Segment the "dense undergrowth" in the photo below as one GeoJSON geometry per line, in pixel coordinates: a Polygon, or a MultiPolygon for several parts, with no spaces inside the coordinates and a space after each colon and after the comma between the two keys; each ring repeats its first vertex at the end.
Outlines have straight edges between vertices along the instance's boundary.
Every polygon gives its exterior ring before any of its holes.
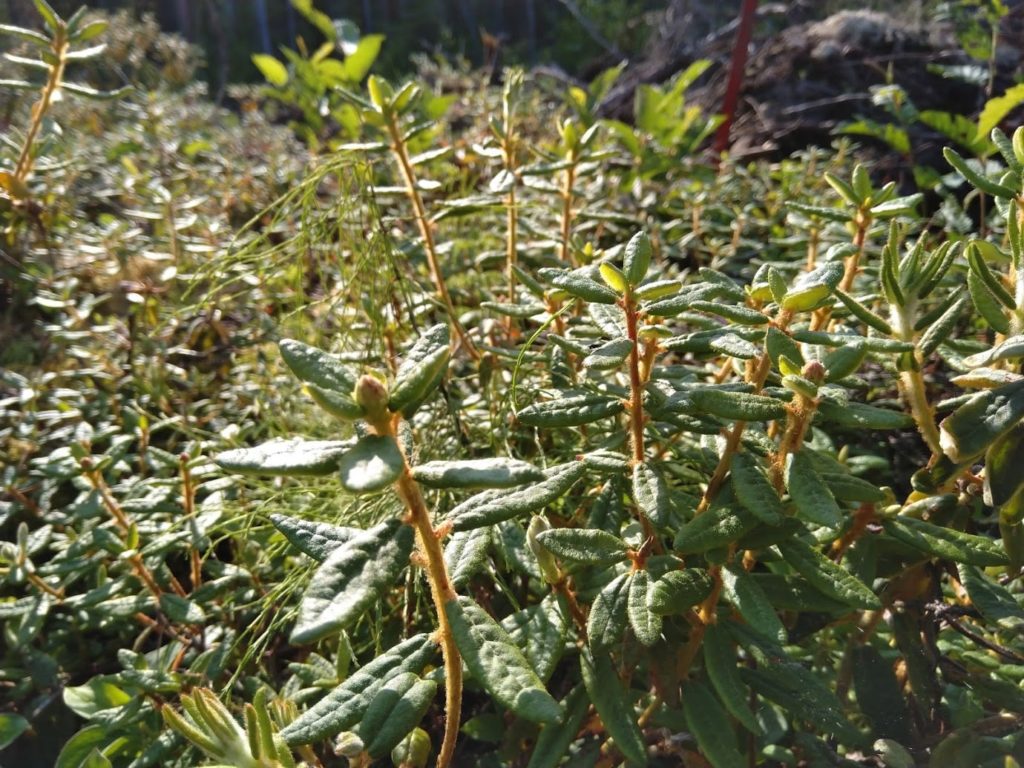
{"type": "MultiPolygon", "coordinates": [[[[773,163],[711,165],[698,151],[718,121],[686,106],[685,91],[702,66],[639,92],[634,125],[597,120],[594,109],[616,73],[562,94],[510,70],[496,89],[468,70],[428,61],[406,86],[369,78],[349,26],[325,49],[290,53],[290,70],[263,60],[276,110],[301,130],[269,124],[257,102],[227,113],[187,83],[190,52],[152,35],[150,56],[128,62],[100,49],[65,73],[44,53],[38,77],[0,103],[12,126],[0,145],[3,314],[0,384],[2,635],[0,642],[0,763],[14,765],[446,765],[460,766],[765,765],[1009,766],[1024,762],[1022,598],[1024,276],[1021,219],[1024,131],[974,143],[984,160],[957,155],[921,190],[898,189],[856,163],[856,149],[845,143],[773,163]],[[55,76],[66,97],[33,114],[31,106],[55,76]],[[97,103],[90,88],[116,88],[119,70],[137,87],[97,103]]],[[[109,30],[51,18],[43,32],[9,36],[23,60],[65,36],[132,39],[124,16],[109,30]]]]}

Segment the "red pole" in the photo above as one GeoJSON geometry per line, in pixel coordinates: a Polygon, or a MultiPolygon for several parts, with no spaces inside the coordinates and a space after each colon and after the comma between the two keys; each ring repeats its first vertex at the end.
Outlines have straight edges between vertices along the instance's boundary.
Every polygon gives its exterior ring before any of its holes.
{"type": "Polygon", "coordinates": [[[757,0],[743,0],[738,30],[731,61],[729,77],[722,107],[724,119],[716,134],[713,151],[717,154],[728,150],[731,125],[733,121],[744,74],[757,4],[757,0]]]}

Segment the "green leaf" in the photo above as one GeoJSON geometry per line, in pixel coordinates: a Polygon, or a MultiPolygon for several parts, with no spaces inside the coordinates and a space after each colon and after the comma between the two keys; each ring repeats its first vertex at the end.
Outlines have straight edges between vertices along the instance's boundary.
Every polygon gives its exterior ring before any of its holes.
{"type": "Polygon", "coordinates": [[[479,459],[444,461],[433,461],[418,465],[412,469],[413,478],[423,485],[434,488],[481,489],[486,488],[506,488],[544,479],[544,474],[540,469],[524,461],[507,458],[479,459]]]}
{"type": "Polygon", "coordinates": [[[974,270],[969,270],[967,274],[967,283],[971,299],[979,313],[992,328],[999,333],[1006,334],[1010,332],[1010,323],[999,301],[991,292],[985,283],[974,270]]]}
{"type": "Polygon", "coordinates": [[[74,95],[95,101],[110,101],[118,99],[124,96],[133,90],[131,86],[124,86],[115,90],[105,91],[98,90],[79,84],[67,81],[63,81],[61,85],[62,90],[74,95]]]}
{"type": "Polygon", "coordinates": [[[33,30],[11,25],[4,24],[0,24],[0,34],[11,35],[45,48],[49,48],[50,40],[46,36],[33,30]]]}
{"type": "Polygon", "coordinates": [[[413,546],[414,536],[413,529],[395,518],[384,522],[350,539],[331,553],[315,573],[300,602],[298,619],[291,636],[292,644],[302,644],[314,642],[345,628],[361,616],[364,611],[394,586],[401,571],[408,565],[413,546]]]}
{"type": "Polygon", "coordinates": [[[982,566],[1001,565],[1007,562],[1006,555],[997,542],[987,537],[969,534],[929,523],[924,521],[902,515],[897,517],[885,519],[881,522],[887,533],[898,540],[927,554],[961,563],[982,566]]]}
{"type": "Polygon", "coordinates": [[[660,472],[652,467],[649,462],[642,462],[634,466],[632,476],[632,496],[638,507],[654,525],[663,526],[668,523],[671,507],[670,494],[666,481],[660,472]]]}
{"type": "Polygon", "coordinates": [[[858,644],[851,648],[852,658],[853,685],[858,707],[870,720],[875,735],[892,737],[908,742],[912,740],[911,721],[901,688],[896,679],[891,661],[886,661],[873,646],[858,644]]]}
{"type": "Polygon", "coordinates": [[[453,587],[457,589],[463,586],[477,573],[485,568],[487,561],[487,556],[492,536],[490,528],[483,527],[455,533],[448,542],[444,551],[444,557],[453,587]]]}
{"type": "Polygon", "coordinates": [[[606,285],[620,295],[625,293],[628,289],[629,285],[623,273],[615,265],[610,262],[603,262],[599,264],[599,272],[606,285]]]}
{"type": "Polygon", "coordinates": [[[171,621],[183,624],[199,625],[205,622],[206,615],[201,606],[193,600],[171,593],[165,593],[160,596],[159,602],[161,610],[171,621]]]}
{"type": "Polygon", "coordinates": [[[959,155],[956,151],[946,146],[942,151],[947,161],[962,177],[979,190],[998,198],[1012,199],[1017,196],[1012,189],[990,179],[974,168],[972,164],[959,155]]]}
{"type": "Polygon", "coordinates": [[[353,400],[353,392],[357,379],[356,373],[338,357],[306,344],[290,339],[284,339],[279,344],[279,349],[286,364],[299,379],[306,383],[313,399],[327,411],[343,419],[353,419],[362,416],[362,409],[353,400]]]}
{"type": "Polygon", "coordinates": [[[827,373],[825,381],[832,382],[839,381],[852,374],[859,368],[867,353],[867,346],[862,340],[856,339],[829,352],[822,361],[827,373]]]}
{"type": "Polygon", "coordinates": [[[0,751],[8,746],[29,728],[30,724],[28,720],[16,714],[10,713],[0,714],[0,751]]]}
{"type": "Polygon", "coordinates": [[[1000,96],[994,97],[987,100],[978,119],[977,128],[977,138],[984,141],[1006,116],[1024,101],[1024,82],[1010,87],[1000,96]]]}
{"type": "Polygon", "coordinates": [[[571,745],[576,739],[590,704],[585,687],[578,684],[561,703],[566,715],[561,723],[543,726],[538,737],[526,768],[556,768],[568,752],[571,745]]]}
{"type": "Polygon", "coordinates": [[[621,684],[618,673],[607,654],[600,653],[593,657],[587,650],[580,654],[581,671],[585,687],[607,733],[614,741],[617,749],[632,763],[638,766],[647,765],[646,749],[627,690],[621,684]]]}
{"type": "Polygon", "coordinates": [[[376,435],[367,435],[359,440],[354,447],[344,454],[339,463],[341,484],[347,490],[354,493],[371,493],[384,489],[397,480],[404,469],[404,459],[396,440],[392,436],[376,435]]]}
{"type": "Polygon", "coordinates": [[[1016,308],[1016,303],[1014,298],[997,276],[993,274],[986,261],[1002,254],[995,246],[986,241],[976,240],[967,247],[966,254],[970,268],[982,281],[991,293],[1004,308],[1012,310],[1016,308]]]}
{"type": "Polygon", "coordinates": [[[272,85],[277,87],[281,87],[287,84],[289,77],[287,69],[283,63],[272,56],[267,54],[253,54],[251,58],[253,62],[267,81],[272,85]]]}
{"type": "Polygon", "coordinates": [[[630,354],[633,348],[633,342],[626,338],[622,338],[606,342],[589,353],[583,360],[583,366],[588,369],[599,370],[610,370],[618,368],[630,354]]]}
{"type": "Polygon", "coordinates": [[[749,453],[741,452],[733,456],[731,466],[731,484],[736,497],[745,508],[761,521],[769,525],[778,525],[782,523],[784,515],[781,501],[759,461],[749,453]]]}
{"type": "Polygon", "coordinates": [[[921,357],[928,357],[944,342],[950,338],[963,311],[971,300],[967,294],[961,294],[956,300],[952,300],[946,310],[927,330],[919,340],[919,349],[921,357]]]}
{"type": "Polygon", "coordinates": [[[343,63],[346,76],[349,81],[356,83],[362,81],[366,76],[379,55],[380,50],[385,39],[385,35],[371,34],[361,38],[353,51],[347,55],[343,63]]]}
{"type": "Polygon", "coordinates": [[[560,608],[558,596],[550,593],[538,604],[527,607],[505,617],[500,623],[518,647],[522,649],[530,665],[542,680],[548,680],[553,673],[565,650],[565,644],[569,627],[569,621],[564,611],[560,608]]]}
{"type": "Polygon", "coordinates": [[[706,388],[693,389],[689,394],[693,403],[699,410],[724,419],[743,421],[761,421],[786,418],[785,403],[768,396],[706,388]]]}
{"type": "Polygon", "coordinates": [[[881,317],[874,313],[859,301],[837,288],[834,292],[836,296],[854,316],[866,325],[874,329],[887,336],[893,335],[893,330],[889,323],[881,317]]]}
{"type": "Polygon", "coordinates": [[[505,630],[468,597],[461,597],[444,605],[456,644],[470,673],[490,694],[496,702],[523,718],[538,723],[557,723],[563,716],[561,705],[545,690],[543,683],[505,630]]]}
{"type": "Polygon", "coordinates": [[[741,305],[734,305],[709,301],[698,301],[693,302],[689,308],[694,311],[699,311],[723,317],[737,324],[755,326],[764,325],[771,321],[769,317],[760,311],[741,305]]]}
{"type": "Polygon", "coordinates": [[[842,567],[826,557],[818,550],[799,539],[793,539],[777,545],[787,563],[793,567],[806,581],[829,597],[856,607],[868,609],[880,609],[881,604],[876,595],[865,585],[842,567]]]}
{"type": "Polygon", "coordinates": [[[1019,424],[1000,438],[985,453],[984,502],[998,509],[1002,520],[1016,522],[1024,515],[1024,480],[1019,469],[1024,465],[1024,424],[1019,424]]]}
{"type": "Polygon", "coordinates": [[[632,574],[626,573],[617,576],[600,591],[592,604],[587,623],[587,638],[591,649],[596,653],[619,646],[624,638],[628,622],[628,604],[632,574]]]}
{"type": "Polygon", "coordinates": [[[749,704],[750,692],[740,676],[737,666],[737,656],[733,642],[719,626],[712,624],[706,628],[702,649],[705,672],[720,700],[731,715],[750,732],[758,736],[763,735],[763,730],[749,704]]]}
{"type": "Polygon", "coordinates": [[[655,582],[649,589],[647,599],[648,608],[654,613],[661,616],[683,614],[709,596],[713,588],[713,582],[705,571],[694,568],[670,571],[655,582]]]}
{"type": "Polygon", "coordinates": [[[679,554],[700,554],[719,547],[726,546],[738,540],[757,526],[759,519],[739,504],[732,506],[715,506],[682,526],[677,533],[674,544],[674,550],[679,554]]]}
{"type": "Polygon", "coordinates": [[[61,18],[46,0],[34,0],[35,7],[45,23],[51,30],[56,31],[63,25],[61,18]]]}
{"type": "Polygon", "coordinates": [[[761,665],[756,669],[745,668],[740,670],[742,679],[757,692],[779,705],[790,717],[794,717],[817,726],[826,734],[834,734],[846,744],[857,745],[864,743],[864,737],[844,716],[841,704],[833,693],[811,672],[799,664],[784,659],[773,659],[769,664],[761,665]]]}
{"type": "Polygon", "coordinates": [[[618,300],[618,296],[615,291],[581,274],[554,269],[542,269],[539,273],[553,285],[574,297],[590,302],[605,304],[615,304],[618,300]]]}
{"type": "Polygon", "coordinates": [[[582,395],[559,398],[530,405],[517,412],[517,419],[526,426],[545,428],[558,428],[584,425],[621,413],[624,409],[624,404],[621,399],[600,395],[582,395]]]}
{"type": "Polygon", "coordinates": [[[295,477],[328,475],[338,470],[341,459],[352,447],[352,441],[309,441],[298,438],[288,439],[276,439],[251,448],[234,449],[218,453],[213,459],[224,470],[241,474],[295,477]]]}
{"type": "Polygon", "coordinates": [[[113,740],[109,726],[105,725],[95,725],[83,729],[74,734],[62,747],[53,768],[80,768],[87,759],[94,749],[101,748],[113,740]]]}
{"type": "Polygon", "coordinates": [[[793,312],[800,312],[809,311],[819,306],[831,295],[842,279],[844,271],[843,264],[838,262],[822,262],[813,271],[803,273],[797,278],[793,285],[783,298],[781,304],[783,309],[793,312]]]}
{"type": "Polygon", "coordinates": [[[426,330],[413,346],[398,369],[389,399],[389,409],[393,412],[401,412],[406,418],[410,418],[424,401],[440,384],[447,369],[450,353],[450,332],[447,324],[438,324],[426,330]]]}
{"type": "Polygon", "coordinates": [[[650,582],[647,570],[637,570],[630,581],[627,608],[628,619],[635,635],[641,644],[648,647],[653,646],[660,638],[662,626],[662,619],[660,615],[650,610],[648,606],[648,597],[650,589],[650,582]]]}
{"type": "Polygon", "coordinates": [[[1024,380],[977,393],[940,423],[940,443],[946,456],[952,461],[961,465],[967,464],[982,454],[993,443],[1016,426],[1024,416],[1024,380]]]}
{"type": "Polygon", "coordinates": [[[402,672],[391,678],[379,688],[367,708],[356,732],[361,738],[370,757],[376,759],[389,753],[421,720],[434,698],[438,687],[435,681],[420,678],[412,672],[402,672]]]}
{"type": "Polygon", "coordinates": [[[652,256],[652,248],[650,240],[645,232],[641,231],[633,235],[624,248],[623,273],[631,286],[638,286],[646,275],[650,265],[652,256]]]}
{"type": "Polygon", "coordinates": [[[541,545],[564,561],[595,566],[608,565],[626,559],[627,545],[623,540],[603,530],[593,529],[559,528],[542,532],[537,538],[541,545]]]}
{"type": "Polygon", "coordinates": [[[982,571],[975,567],[961,563],[958,567],[961,582],[966,589],[972,603],[986,621],[1004,630],[1019,630],[1024,621],[1024,610],[1010,591],[1001,584],[990,578],[982,571]]]}
{"type": "Polygon", "coordinates": [[[730,566],[722,569],[723,595],[737,610],[750,627],[769,638],[780,643],[785,643],[789,635],[779,619],[775,608],[756,580],[741,567],[730,566]]]}
{"type": "Polygon", "coordinates": [[[449,512],[447,519],[453,522],[455,532],[494,524],[518,516],[534,512],[552,503],[566,493],[586,473],[586,463],[581,461],[572,461],[543,470],[545,478],[542,482],[514,490],[488,490],[473,496],[458,505],[449,512]]]}
{"type": "Polygon", "coordinates": [[[426,634],[419,634],[389,649],[358,670],[340,685],[285,727],[280,733],[286,744],[293,746],[318,743],[356,725],[380,688],[393,677],[403,672],[419,673],[434,657],[437,651],[436,641],[426,634]]]}
{"type": "Polygon", "coordinates": [[[851,401],[842,405],[823,400],[819,404],[817,413],[822,420],[838,426],[851,428],[889,430],[904,429],[913,426],[913,419],[910,415],[903,412],[869,405],[857,402],[851,401]]]}
{"type": "Polygon", "coordinates": [[[96,20],[87,24],[73,34],[72,38],[74,42],[86,42],[95,38],[107,30],[109,24],[106,20],[96,20]]]}
{"type": "Polygon", "coordinates": [[[728,722],[728,716],[725,709],[715,696],[702,684],[696,681],[690,681],[684,686],[683,697],[683,705],[688,727],[696,739],[701,752],[708,760],[714,768],[745,768],[747,763],[736,747],[738,741],[732,729],[726,726],[728,722]]]}
{"type": "Polygon", "coordinates": [[[326,523],[277,514],[271,514],[270,519],[273,524],[287,539],[295,547],[318,562],[324,562],[332,552],[358,534],[362,533],[361,529],[333,525],[326,523]]]}
{"type": "Polygon", "coordinates": [[[798,515],[804,519],[822,526],[835,529],[842,523],[843,515],[828,486],[817,473],[809,457],[799,450],[787,457],[785,478],[786,486],[795,505],[798,515]]]}
{"type": "Polygon", "coordinates": [[[132,696],[116,685],[114,676],[101,676],[93,678],[83,685],[64,688],[62,696],[65,705],[78,715],[86,719],[90,719],[101,711],[120,707],[132,701],[132,696]]]}

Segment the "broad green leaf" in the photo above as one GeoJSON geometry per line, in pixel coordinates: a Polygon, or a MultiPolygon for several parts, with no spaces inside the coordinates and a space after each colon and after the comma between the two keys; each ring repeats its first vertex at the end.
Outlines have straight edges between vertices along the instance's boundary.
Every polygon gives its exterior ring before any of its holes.
{"type": "Polygon", "coordinates": [[[737,738],[732,728],[728,727],[728,716],[725,709],[715,696],[702,684],[696,681],[688,681],[683,690],[683,705],[688,727],[696,739],[701,752],[708,760],[714,768],[745,768],[747,763],[737,748],[737,738]]]}
{"type": "Polygon", "coordinates": [[[759,347],[733,333],[724,333],[709,340],[708,345],[710,349],[728,356],[746,360],[756,358],[760,353],[759,347]]]}
{"type": "Polygon", "coordinates": [[[545,428],[558,428],[584,425],[621,413],[624,409],[624,403],[620,399],[603,395],[580,395],[558,398],[526,406],[517,413],[517,419],[526,426],[545,428]]]}
{"type": "Polygon", "coordinates": [[[684,614],[691,608],[700,603],[710,595],[713,587],[713,582],[705,571],[694,568],[670,571],[655,582],[647,592],[647,605],[652,612],[662,616],[667,615],[684,614]]]}
{"type": "Polygon", "coordinates": [[[500,623],[518,647],[522,649],[530,665],[542,680],[547,681],[553,673],[566,648],[565,644],[569,627],[567,616],[559,606],[559,602],[555,594],[549,594],[538,604],[526,607],[505,617],[500,623]]]}
{"type": "Polygon", "coordinates": [[[737,654],[733,643],[726,633],[715,624],[707,627],[702,648],[705,672],[719,698],[727,710],[745,728],[752,733],[759,736],[763,734],[763,730],[750,707],[750,693],[748,688],[743,682],[737,667],[737,654]]]}
{"type": "Polygon", "coordinates": [[[379,435],[367,435],[359,440],[356,445],[343,455],[338,465],[342,487],[353,493],[372,493],[386,488],[398,479],[405,466],[401,451],[394,437],[379,435]]]}
{"type": "Polygon", "coordinates": [[[987,100],[979,117],[977,125],[977,140],[985,140],[1006,116],[1024,101],[1024,82],[1010,87],[1001,95],[987,100]]]}
{"type": "Polygon", "coordinates": [[[131,701],[133,697],[113,682],[117,679],[108,675],[93,678],[83,685],[64,688],[62,696],[65,705],[78,715],[86,719],[90,719],[98,713],[105,710],[123,706],[131,701]]]}
{"type": "Polygon", "coordinates": [[[50,4],[45,0],[34,0],[35,7],[45,23],[51,30],[56,31],[62,26],[62,20],[50,4]]]}
{"type": "Polygon", "coordinates": [[[793,567],[806,581],[829,597],[856,607],[868,609],[881,609],[881,603],[873,592],[864,584],[846,570],[800,539],[794,539],[777,545],[787,563],[793,567]]]}
{"type": "Polygon", "coordinates": [[[681,527],[677,533],[674,544],[674,551],[679,554],[698,554],[733,543],[752,530],[758,525],[759,519],[739,504],[728,506],[714,506],[681,527]]]}
{"type": "Polygon", "coordinates": [[[287,744],[293,746],[318,743],[356,725],[380,688],[393,677],[403,672],[419,673],[434,657],[437,651],[436,641],[426,634],[419,634],[389,649],[358,670],[330,693],[300,715],[282,730],[281,735],[287,744]]]}
{"type": "Polygon", "coordinates": [[[391,519],[353,537],[332,552],[315,573],[300,602],[298,619],[291,636],[291,643],[302,644],[314,642],[349,626],[373,603],[394,586],[401,571],[408,565],[413,546],[414,536],[413,529],[396,519],[391,519]]]}
{"type": "Polygon", "coordinates": [[[626,559],[627,553],[627,545],[623,540],[603,530],[594,529],[561,528],[541,532],[537,538],[540,544],[562,560],[574,563],[599,566],[611,564],[626,559]]]}
{"type": "Polygon", "coordinates": [[[332,552],[358,534],[363,533],[360,529],[333,525],[326,523],[277,514],[270,514],[272,524],[288,539],[291,544],[305,554],[322,563],[332,552]]]}
{"type": "Polygon", "coordinates": [[[80,768],[95,749],[104,747],[114,740],[107,725],[94,725],[83,729],[74,734],[65,743],[57,757],[54,768],[80,768]]]}
{"type": "Polygon", "coordinates": [[[638,507],[651,522],[658,526],[663,526],[668,523],[671,508],[671,504],[668,486],[662,474],[647,462],[642,462],[634,466],[632,476],[632,496],[638,507]]]}
{"type": "Polygon", "coordinates": [[[440,384],[446,372],[450,355],[450,332],[447,324],[438,324],[426,330],[406,355],[396,374],[395,379],[390,391],[389,408],[392,412],[400,412],[409,419],[440,384]]]}
{"type": "Polygon", "coordinates": [[[453,535],[445,547],[444,556],[452,586],[457,589],[465,585],[477,573],[485,568],[487,561],[487,554],[491,543],[492,533],[490,528],[483,527],[459,532],[453,535]]]}
{"type": "Polygon", "coordinates": [[[215,462],[225,470],[242,474],[295,477],[328,475],[338,470],[341,459],[353,446],[353,441],[309,441],[298,438],[288,439],[276,439],[251,448],[234,449],[218,453],[214,458],[215,462]]]}
{"type": "Polygon", "coordinates": [[[784,518],[781,501],[759,461],[749,453],[741,452],[733,456],[731,466],[731,483],[735,496],[746,509],[760,520],[770,525],[780,525],[784,518]]]}
{"type": "Polygon", "coordinates": [[[640,766],[647,765],[646,748],[628,692],[621,683],[617,671],[606,653],[599,653],[593,656],[587,651],[580,653],[581,671],[585,687],[607,733],[614,740],[616,748],[633,764],[640,766]]]}
{"type": "Polygon", "coordinates": [[[761,421],[786,418],[785,404],[778,400],[762,395],[705,388],[693,389],[689,394],[693,403],[699,410],[724,419],[746,421],[761,421]]]}
{"type": "Polygon", "coordinates": [[[544,479],[544,474],[540,469],[524,461],[506,458],[476,459],[444,461],[433,461],[418,465],[412,469],[412,475],[417,482],[432,488],[456,488],[463,489],[506,488],[544,479]]]}
{"type": "Polygon", "coordinates": [[[662,616],[654,612],[648,607],[648,598],[650,590],[650,582],[647,570],[639,570],[634,573],[629,585],[627,612],[629,623],[641,644],[648,647],[652,646],[660,639],[662,624],[662,616]]]}
{"type": "Polygon", "coordinates": [[[545,479],[538,483],[513,490],[490,490],[474,495],[451,510],[447,518],[453,522],[455,531],[467,530],[493,524],[539,510],[561,497],[586,473],[586,463],[581,461],[573,461],[543,470],[545,479]]]}
{"type": "Polygon", "coordinates": [[[446,603],[445,609],[456,644],[470,673],[498,703],[525,719],[542,724],[559,722],[563,715],[561,706],[545,689],[543,683],[509,635],[501,626],[469,598],[461,597],[446,603]]]}
{"type": "Polygon", "coordinates": [[[289,77],[287,69],[281,61],[270,55],[266,54],[252,54],[251,59],[260,72],[269,83],[277,87],[281,87],[287,84],[289,77]]]}
{"type": "Polygon", "coordinates": [[[826,369],[826,381],[831,382],[839,381],[852,374],[859,368],[867,353],[867,347],[865,343],[858,339],[829,352],[822,361],[826,369]]]}
{"type": "Polygon", "coordinates": [[[19,715],[11,713],[0,714],[0,751],[8,746],[24,732],[28,729],[30,725],[29,721],[19,715]]]}
{"type": "Polygon", "coordinates": [[[771,639],[781,643],[787,642],[788,634],[779,618],[775,608],[756,580],[741,567],[730,566],[722,569],[723,595],[737,610],[750,627],[771,639]]]}
{"type": "Polygon", "coordinates": [[[825,472],[819,471],[818,475],[825,483],[837,501],[871,502],[876,503],[886,500],[886,494],[874,484],[855,476],[838,472],[825,472]]]}
{"type": "Polygon", "coordinates": [[[998,542],[984,536],[973,535],[936,525],[903,515],[883,520],[882,524],[887,533],[898,540],[927,554],[961,563],[985,567],[1005,564],[1007,560],[1006,556],[998,542]]]}
{"type": "Polygon", "coordinates": [[[562,722],[543,726],[531,754],[527,768],[556,768],[561,764],[563,757],[567,754],[571,744],[576,740],[584,718],[589,710],[589,701],[585,687],[581,684],[575,687],[561,703],[566,714],[562,722]]]}
{"type": "Polygon", "coordinates": [[[646,233],[641,231],[634,234],[625,246],[623,262],[623,272],[628,283],[632,286],[638,286],[646,275],[650,265],[652,256],[652,248],[650,240],[646,233]]]}
{"type": "Polygon", "coordinates": [[[621,644],[626,631],[628,620],[628,604],[632,574],[626,573],[617,576],[602,589],[592,604],[587,623],[587,639],[592,650],[597,653],[616,647],[621,644]]]}
{"type": "MultiPolygon", "coordinates": [[[[359,41],[354,50],[347,54],[343,64],[347,79],[353,82],[360,82],[366,77],[379,54],[382,45],[385,39],[385,35],[371,34],[362,37],[359,41]]],[[[396,109],[400,110],[402,106],[396,98],[396,109]]]]}
{"type": "Polygon", "coordinates": [[[785,477],[786,486],[797,510],[798,515],[804,519],[822,526],[835,529],[842,523],[843,515],[828,486],[817,473],[810,459],[803,452],[799,451],[787,457],[785,477]]]}
{"type": "Polygon", "coordinates": [[[428,679],[422,679],[412,672],[402,672],[391,678],[379,688],[367,708],[356,732],[361,738],[370,757],[375,759],[387,754],[419,723],[435,696],[438,687],[436,682],[428,679]]]}
{"type": "Polygon", "coordinates": [[[619,294],[625,294],[629,287],[629,285],[622,271],[610,262],[603,262],[599,264],[599,272],[606,285],[619,294]]]}
{"type": "Polygon", "coordinates": [[[772,326],[767,329],[765,336],[765,349],[769,355],[775,368],[779,369],[780,359],[783,355],[801,367],[804,363],[803,356],[799,345],[786,333],[772,326]]]}
{"type": "Polygon", "coordinates": [[[763,591],[773,606],[778,610],[801,611],[832,613],[846,613],[849,609],[846,603],[829,597],[805,582],[802,578],[770,573],[751,573],[751,577],[763,591]]]}

